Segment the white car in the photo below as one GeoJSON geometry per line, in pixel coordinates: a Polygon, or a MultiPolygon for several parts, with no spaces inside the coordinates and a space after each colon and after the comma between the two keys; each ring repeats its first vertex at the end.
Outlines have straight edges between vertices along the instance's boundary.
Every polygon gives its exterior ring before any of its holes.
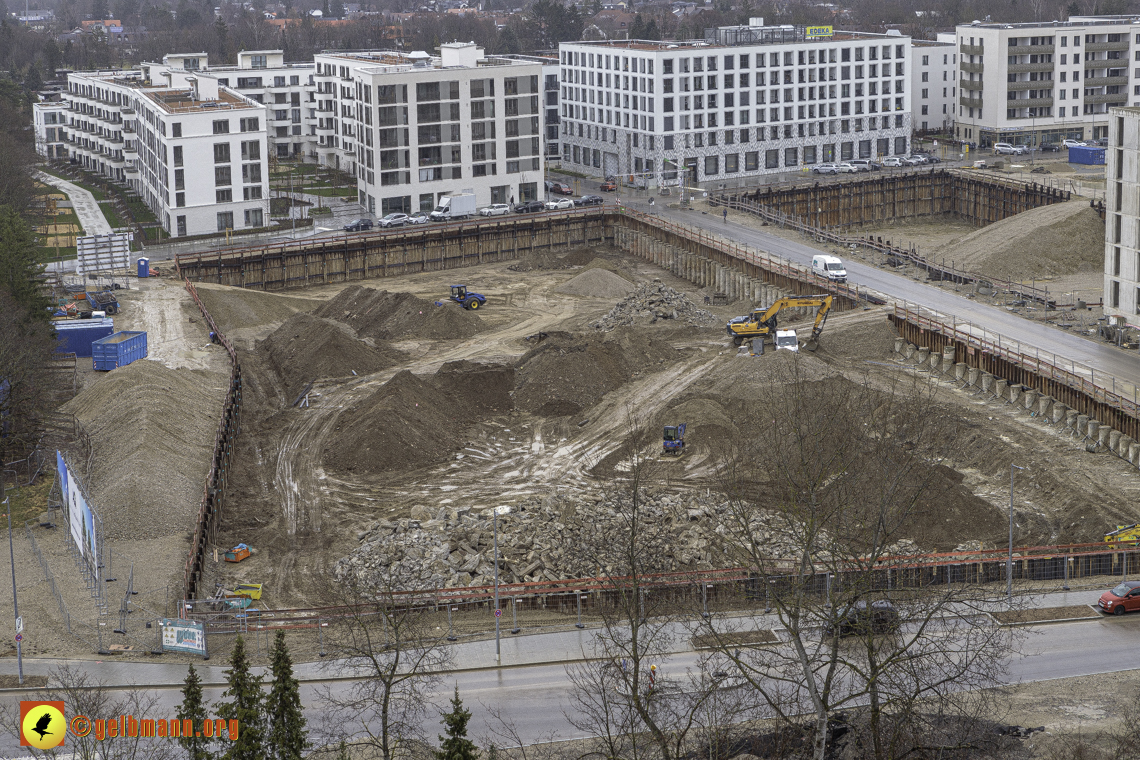
{"type": "Polygon", "coordinates": [[[904,165],[903,159],[897,156],[892,156],[883,158],[881,164],[884,167],[900,167],[904,165]]]}
{"type": "Polygon", "coordinates": [[[479,210],[479,215],[487,217],[501,215],[506,215],[510,213],[510,206],[507,204],[500,203],[498,204],[494,204],[479,210]]]}
{"type": "Polygon", "coordinates": [[[837,165],[832,163],[823,163],[815,166],[812,170],[814,173],[821,174],[835,174],[839,173],[839,169],[837,165]]]}
{"type": "Polygon", "coordinates": [[[1019,145],[1014,145],[1007,143],[998,143],[994,145],[994,153],[1001,155],[1021,155],[1026,151],[1025,146],[1019,145]]]}
{"type": "Polygon", "coordinates": [[[546,202],[545,207],[548,210],[570,209],[574,208],[574,203],[572,199],[568,198],[562,198],[564,199],[550,200],[546,202]]]}
{"type": "Polygon", "coordinates": [[[838,173],[857,173],[861,170],[853,164],[849,163],[842,163],[837,165],[837,169],[838,173]]]}
{"type": "Polygon", "coordinates": [[[378,220],[377,225],[383,228],[395,227],[402,226],[407,223],[409,218],[407,214],[401,213],[391,213],[378,220]]]}
{"type": "Polygon", "coordinates": [[[1078,140],[1070,139],[1065,139],[1061,141],[1062,146],[1066,148],[1077,147],[1085,147],[1086,143],[1078,140]]]}

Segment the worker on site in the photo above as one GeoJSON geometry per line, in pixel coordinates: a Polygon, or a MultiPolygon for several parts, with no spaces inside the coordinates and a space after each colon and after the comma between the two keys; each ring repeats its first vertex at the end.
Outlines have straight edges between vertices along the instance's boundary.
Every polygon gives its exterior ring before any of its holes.
{"type": "Polygon", "coordinates": [[[210,342],[213,344],[220,344],[220,341],[216,332],[210,330],[209,334],[210,342]]]}
{"type": "Polygon", "coordinates": [[[724,223],[727,223],[727,208],[723,208],[723,217],[724,223]]]}

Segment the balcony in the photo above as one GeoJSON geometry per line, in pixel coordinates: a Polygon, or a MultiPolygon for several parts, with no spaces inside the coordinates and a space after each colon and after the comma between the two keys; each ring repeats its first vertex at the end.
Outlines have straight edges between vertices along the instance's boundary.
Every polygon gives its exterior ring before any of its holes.
{"type": "Polygon", "coordinates": [[[981,80],[966,80],[964,79],[959,82],[960,89],[970,91],[976,91],[981,92],[983,88],[981,80]]]}
{"type": "Polygon", "coordinates": [[[960,51],[962,55],[984,55],[984,47],[981,45],[974,45],[962,44],[960,47],[960,51]]]}
{"type": "Polygon", "coordinates": [[[1018,55],[1051,54],[1055,53],[1055,45],[1024,45],[1022,46],[1012,46],[1007,49],[1006,54],[1011,55],[1018,55]]]}
{"type": "Polygon", "coordinates": [[[1114,77],[1099,77],[1087,78],[1084,82],[1085,87],[1120,86],[1126,86],[1128,83],[1128,76],[1116,76],[1114,77]]]}
{"type": "Polygon", "coordinates": [[[983,73],[984,69],[984,63],[971,63],[963,60],[960,64],[961,70],[973,73],[983,73]]]}
{"type": "Polygon", "coordinates": [[[1007,100],[1006,103],[1007,108],[1029,108],[1050,107],[1054,105],[1054,98],[1026,98],[1022,99],[1007,100]]]}
{"type": "Polygon", "coordinates": [[[1084,96],[1083,101],[1086,104],[1098,104],[1109,103],[1125,105],[1128,99],[1127,93],[1111,93],[1105,94],[1088,95],[1084,96]]]}
{"type": "Polygon", "coordinates": [[[1129,50],[1129,42],[1126,40],[1116,42],[1100,42],[1086,43],[1084,50],[1087,52],[1123,51],[1129,50]]]}
{"type": "Polygon", "coordinates": [[[1037,63],[1009,64],[1006,70],[1010,73],[1024,73],[1052,71],[1055,63],[1049,62],[1047,63],[1037,63]]]}
{"type": "Polygon", "coordinates": [[[124,142],[123,151],[124,153],[135,154],[138,152],[136,143],[132,141],[124,142]]]}
{"type": "Polygon", "coordinates": [[[139,170],[136,164],[132,161],[127,161],[124,170],[127,175],[135,175],[139,174],[139,170]]]}
{"type": "Polygon", "coordinates": [[[959,101],[960,105],[967,107],[982,108],[982,97],[972,98],[962,96],[959,101]]]}

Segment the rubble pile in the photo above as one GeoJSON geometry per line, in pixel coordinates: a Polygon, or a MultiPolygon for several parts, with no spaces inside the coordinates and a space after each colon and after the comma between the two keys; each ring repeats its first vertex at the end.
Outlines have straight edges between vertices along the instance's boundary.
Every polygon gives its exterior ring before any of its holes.
{"type": "Polygon", "coordinates": [[[706,310],[699,308],[682,293],[658,282],[640,284],[635,291],[618,303],[603,317],[592,325],[595,329],[606,331],[622,326],[638,324],[652,324],[662,320],[678,320],[686,324],[701,327],[718,327],[720,322],[715,315],[706,310]]]}
{"type": "MultiPolygon", "coordinates": [[[[419,590],[490,585],[494,582],[493,516],[490,508],[477,512],[464,508],[447,507],[436,510],[420,505],[412,509],[410,518],[375,523],[359,534],[360,546],[336,563],[335,574],[339,581],[350,577],[363,586],[375,588],[400,587],[419,590]]],[[[619,557],[623,519],[614,505],[600,497],[552,495],[532,497],[498,518],[500,569],[500,583],[553,581],[596,576],[621,569],[604,565],[607,556],[619,557]]],[[[733,560],[722,553],[732,520],[726,500],[717,496],[662,494],[644,497],[637,544],[654,572],[684,571],[730,566],[733,560]]],[[[765,536],[770,550],[775,549],[768,513],[757,511],[750,520],[750,533],[765,536]]]]}

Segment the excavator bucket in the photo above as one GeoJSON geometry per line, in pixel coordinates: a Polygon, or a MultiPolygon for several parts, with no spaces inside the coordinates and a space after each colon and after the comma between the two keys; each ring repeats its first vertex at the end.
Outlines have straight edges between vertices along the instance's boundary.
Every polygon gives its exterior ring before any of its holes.
{"type": "Polygon", "coordinates": [[[806,341],[805,341],[802,347],[808,351],[815,352],[819,346],[818,339],[812,338],[806,341]]]}

